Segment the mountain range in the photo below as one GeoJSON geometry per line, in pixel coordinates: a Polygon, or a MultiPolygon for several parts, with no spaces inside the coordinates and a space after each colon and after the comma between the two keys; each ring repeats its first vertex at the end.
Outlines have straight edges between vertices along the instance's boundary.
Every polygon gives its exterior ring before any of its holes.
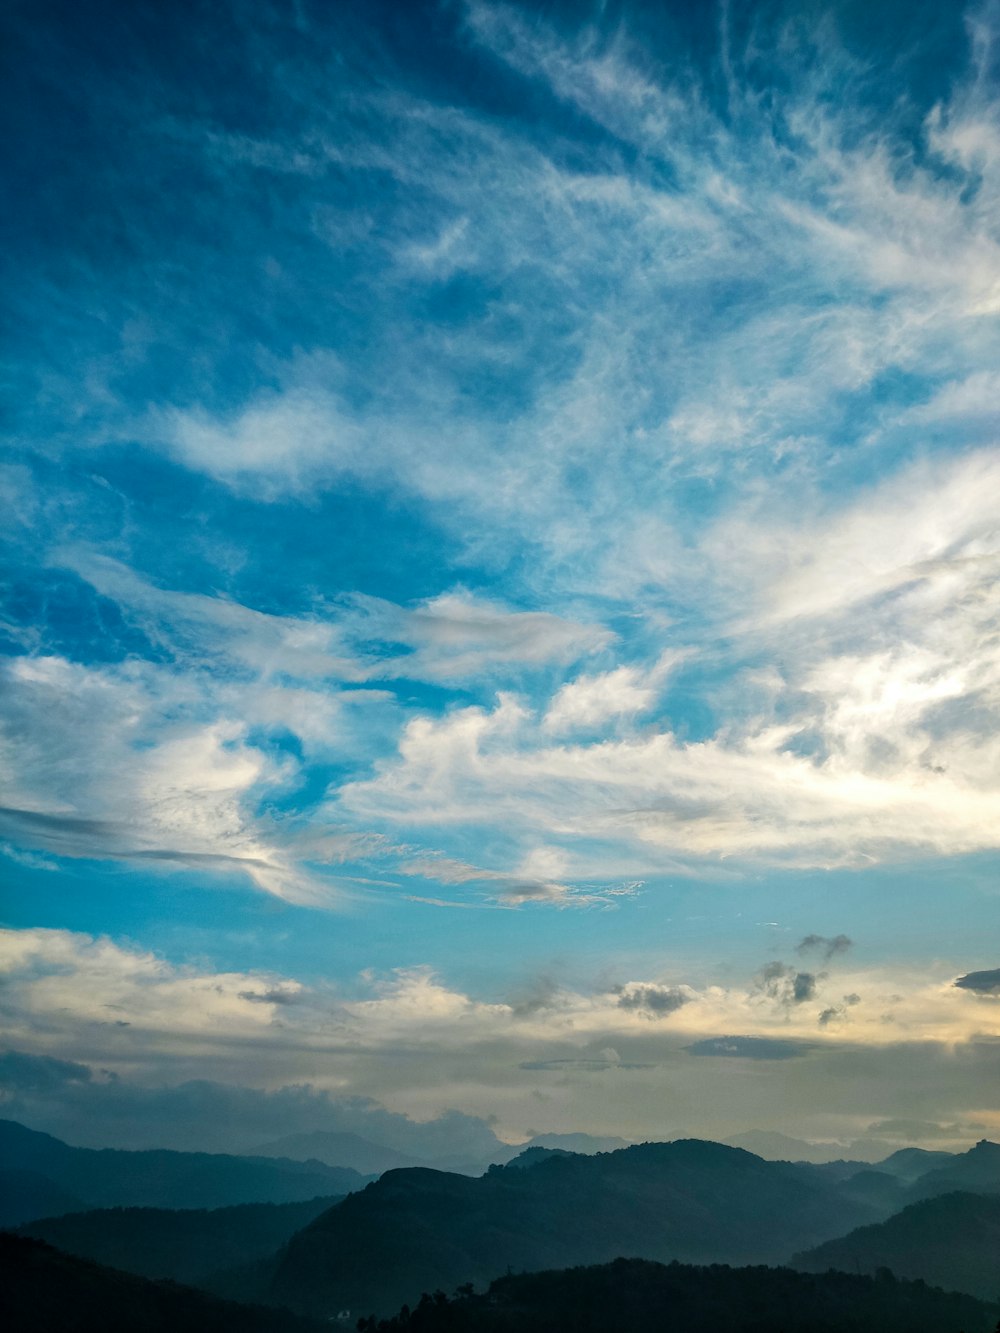
{"type": "Polygon", "coordinates": [[[366,1177],[351,1169],[330,1167],[323,1163],[160,1150],[133,1151],[77,1148],[12,1121],[0,1121],[0,1172],[15,1173],[7,1182],[13,1186],[11,1205],[0,1205],[0,1225],[11,1226],[56,1212],[118,1206],[142,1206],[166,1208],[213,1208],[243,1203],[304,1201],[319,1196],[341,1196],[366,1184],[366,1177]]]}
{"type": "Polygon", "coordinates": [[[791,1266],[815,1274],[831,1269],[870,1274],[884,1267],[900,1277],[925,1280],[934,1285],[975,1295],[985,1300],[1000,1300],[1000,1195],[955,1192],[936,1196],[908,1206],[882,1223],[865,1226],[792,1257],[791,1266]]]}
{"type": "Polygon", "coordinates": [[[491,1165],[504,1164],[530,1148],[551,1148],[585,1155],[616,1150],[628,1146],[628,1141],[620,1138],[592,1136],[584,1133],[540,1134],[516,1145],[503,1144],[498,1139],[489,1154],[476,1156],[464,1152],[433,1155],[406,1153],[351,1132],[317,1131],[288,1136],[261,1144],[256,1150],[256,1156],[289,1158],[301,1161],[316,1160],[331,1166],[350,1167],[363,1174],[377,1174],[391,1169],[418,1166],[478,1176],[491,1165]]]}
{"type": "Polygon", "coordinates": [[[790,1164],[767,1162],[742,1150],[695,1139],[665,1144],[645,1144],[591,1157],[550,1152],[527,1169],[496,1167],[477,1179],[423,1169],[392,1171],[321,1216],[293,1238],[260,1295],[313,1313],[345,1307],[388,1312],[435,1286],[450,1290],[463,1282],[486,1283],[505,1269],[534,1269],[606,1262],[621,1255],[692,1262],[779,1263],[807,1239],[815,1245],[879,1216],[872,1207],[842,1195],[836,1182],[828,1183],[790,1164]]]}
{"type": "MultiPolygon", "coordinates": [[[[902,1149],[878,1163],[768,1161],[739,1148],[698,1140],[640,1144],[584,1156],[570,1151],[553,1135],[477,1177],[420,1166],[394,1166],[373,1180],[352,1169],[278,1156],[233,1157],[220,1154],[79,1149],[11,1122],[0,1122],[0,1187],[7,1187],[5,1225],[24,1220],[23,1233],[74,1255],[141,1276],[189,1282],[218,1295],[291,1307],[303,1314],[325,1317],[344,1308],[386,1317],[426,1291],[489,1283],[503,1273],[606,1264],[620,1257],[694,1264],[789,1264],[811,1275],[832,1267],[855,1273],[886,1269],[990,1299],[1000,1291],[1000,1145],[983,1141],[962,1155],[902,1149]]],[[[349,1135],[340,1143],[364,1164],[374,1165],[376,1145],[349,1135]]],[[[275,1152],[312,1148],[286,1138],[267,1145],[275,1152]]],[[[325,1145],[333,1153],[339,1135],[325,1145]]]]}

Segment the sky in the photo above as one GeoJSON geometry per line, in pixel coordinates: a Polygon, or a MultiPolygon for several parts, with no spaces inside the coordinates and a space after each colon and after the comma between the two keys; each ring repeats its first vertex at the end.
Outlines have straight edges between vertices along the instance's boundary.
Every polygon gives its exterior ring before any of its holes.
{"type": "Polygon", "coordinates": [[[282,1132],[346,1127],[409,1150],[568,1130],[638,1139],[774,1130],[822,1141],[961,1147],[1000,1130],[1000,6],[912,1],[501,4],[487,0],[329,5],[313,0],[74,4],[18,0],[5,7],[4,366],[0,778],[2,1113],[84,1144],[249,1148],[282,1132]]]}

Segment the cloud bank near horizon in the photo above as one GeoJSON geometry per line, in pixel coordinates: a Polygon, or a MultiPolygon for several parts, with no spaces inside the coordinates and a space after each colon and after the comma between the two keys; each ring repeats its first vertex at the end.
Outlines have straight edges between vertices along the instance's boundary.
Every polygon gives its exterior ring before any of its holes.
{"type": "Polygon", "coordinates": [[[210,1067],[214,1081],[242,1083],[251,1051],[255,1083],[273,1091],[302,1084],[303,1107],[374,1096],[392,1110],[434,1119],[458,1104],[518,1139],[546,1115],[604,1134],[614,1114],[633,1138],[680,1133],[697,1102],[725,1080],[729,1090],[713,1112],[707,1100],[699,1109],[699,1135],[723,1137],[764,1118],[770,1128],[813,1125],[860,1137],[864,1120],[891,1115],[903,1079],[912,1097],[914,1080],[927,1080],[918,1102],[927,1119],[1000,1125],[986,1091],[1000,1053],[991,1025],[995,1000],[940,978],[888,970],[832,970],[810,980],[809,995],[799,993],[800,974],[776,961],[738,986],[633,980],[578,990],[558,985],[541,988],[529,1005],[517,994],[486,1001],[464,993],[424,968],[357,977],[348,984],[309,985],[277,974],[208,972],[113,942],[62,930],[0,933],[5,1029],[12,1050],[38,1053],[1,1059],[8,1113],[51,1116],[69,1094],[75,1130],[92,1140],[120,1131],[103,1117],[134,1107],[142,1134],[151,1135],[143,1099],[167,1122],[166,1104],[210,1067]],[[772,1083],[790,1084],[767,1108],[750,1068],[734,1080],[733,1061],[768,1062],[772,1083]],[[840,998],[837,1023],[824,1022],[824,1004],[840,998]],[[831,1085],[850,1070],[850,1078],[835,1096],[831,1085]],[[721,1068],[706,1069],[705,1056],[721,1060],[721,1068]],[[627,1092],[628,1110],[610,1105],[627,1092]],[[85,1130],[87,1106],[97,1119],[85,1130]]]}

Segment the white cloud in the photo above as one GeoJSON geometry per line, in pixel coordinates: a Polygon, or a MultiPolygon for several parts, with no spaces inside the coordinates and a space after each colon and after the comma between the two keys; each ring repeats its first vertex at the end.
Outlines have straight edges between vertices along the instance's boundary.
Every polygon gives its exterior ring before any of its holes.
{"type": "Polygon", "coordinates": [[[270,615],[242,605],[225,597],[159,588],[119,561],[79,546],[55,551],[49,563],[72,570],[120,608],[159,647],[196,662],[210,662],[216,671],[222,658],[232,668],[253,672],[265,678],[286,674],[297,679],[335,679],[353,681],[363,679],[366,670],[353,657],[339,626],[331,618],[270,615]]]}
{"type": "Polygon", "coordinates": [[[550,613],[513,611],[499,603],[461,590],[436,596],[409,610],[372,597],[355,596],[350,603],[359,614],[347,622],[355,639],[404,643],[414,650],[409,656],[388,655],[368,668],[370,675],[386,678],[397,675],[426,680],[459,680],[503,671],[507,666],[537,666],[548,662],[567,663],[608,646],[614,636],[600,625],[582,624],[550,613]]]}
{"type": "MultiPolygon", "coordinates": [[[[564,850],[555,846],[536,845],[520,858],[519,864],[507,871],[487,869],[451,857],[427,856],[404,861],[398,868],[403,874],[417,876],[448,885],[474,885],[503,904],[511,905],[538,902],[567,906],[588,906],[608,903],[617,897],[633,893],[637,886],[628,884],[609,885],[596,888],[592,885],[580,886],[566,882],[570,872],[570,858],[564,850]]],[[[419,899],[443,906],[468,905],[427,899],[419,899]]]]}
{"type": "MultiPolygon", "coordinates": [[[[334,901],[337,886],[321,883],[300,865],[302,858],[325,860],[330,836],[351,839],[360,855],[385,857],[388,849],[359,830],[302,827],[301,821],[275,823],[260,813],[260,805],[292,792],[304,765],[329,760],[361,768],[392,741],[400,709],[387,690],[342,688],[345,682],[390,678],[452,681],[571,662],[607,647],[613,638],[605,629],[546,613],[518,611],[460,590],[407,608],[373,598],[352,597],[309,616],[283,617],[259,612],[220,597],[159,589],[117,561],[80,549],[63,551],[57,558],[89,581],[156,644],[165,660],[87,667],[56,656],[24,657],[7,661],[5,714],[0,740],[7,761],[0,796],[7,809],[2,825],[16,842],[69,855],[198,866],[204,874],[244,871],[260,888],[297,902],[334,901]],[[299,741],[301,759],[261,738],[289,733],[299,741]]],[[[558,890],[517,873],[507,881],[510,896],[554,896],[558,890]]]]}
{"type": "Polygon", "coordinates": [[[19,658],[5,668],[6,714],[0,740],[5,772],[0,782],[1,823],[20,844],[69,856],[141,860],[148,864],[201,866],[206,872],[243,872],[263,889],[293,901],[314,902],[335,896],[333,886],[320,886],[305,872],[298,870],[254,818],[254,796],[261,788],[278,788],[290,775],[292,760],[279,763],[247,743],[247,721],[218,715],[194,680],[179,678],[150,664],[129,663],[120,668],[89,668],[58,658],[19,658]]]}
{"type": "Polygon", "coordinates": [[[984,369],[964,378],[948,382],[926,402],[911,410],[910,419],[920,423],[946,423],[955,425],[967,420],[977,421],[995,433],[1000,429],[1000,373],[984,369]]]}
{"type": "Polygon", "coordinates": [[[630,719],[648,711],[656,701],[668,673],[685,655],[680,652],[668,652],[650,669],[631,666],[622,666],[597,675],[580,676],[562,686],[553,697],[542,721],[544,730],[557,735],[580,730],[595,730],[619,718],[630,719]]]}
{"type": "MultiPolygon", "coordinates": [[[[962,595],[990,577],[990,563],[1000,558],[1000,524],[992,498],[1000,482],[1000,458],[993,449],[913,464],[828,515],[799,513],[792,520],[755,510],[751,519],[724,521],[706,543],[706,554],[717,564],[734,548],[742,553],[738,574],[758,582],[753,612],[773,621],[836,615],[904,589],[914,598],[954,604],[960,614],[975,611],[962,595]]],[[[877,609],[888,630],[899,613],[884,604],[877,609]]]]}
{"type": "Polygon", "coordinates": [[[8,1042],[68,1050],[74,1045],[78,1057],[128,1065],[154,1059],[158,1050],[184,1052],[195,1042],[224,1047],[262,1039],[270,1026],[281,1000],[264,1003],[249,997],[266,993],[293,1000],[303,991],[299,983],[264,973],[218,972],[172,965],[150,951],[124,946],[109,939],[60,930],[35,929],[22,931],[0,930],[0,974],[4,979],[8,1042]]]}
{"type": "Polygon", "coordinates": [[[396,761],[383,761],[372,780],[346,786],[342,803],[357,814],[415,828],[501,819],[506,827],[579,845],[594,837],[617,838],[628,856],[638,843],[672,857],[789,858],[794,864],[858,864],[915,849],[946,854],[996,847],[999,822],[1000,617],[993,593],[1000,546],[993,496],[1000,491],[996,457],[979,453],[910,469],[826,519],[763,525],[759,516],[718,526],[705,537],[708,561],[720,567],[734,548],[742,552],[736,575],[743,586],[731,596],[742,612],[728,633],[735,652],[767,653],[775,667],[755,696],[735,678],[716,735],[694,744],[679,741],[661,721],[637,736],[551,746],[546,737],[651,706],[653,693],[638,668],[625,668],[565,685],[551,700],[541,734],[523,705],[508,697],[492,712],[473,708],[409,723],[396,761]]]}
{"type": "MultiPolygon", "coordinates": [[[[692,647],[671,648],[648,665],[632,663],[570,678],[547,697],[507,692],[492,711],[477,705],[407,721],[394,759],[387,751],[400,714],[384,691],[337,692],[325,678],[337,671],[356,680],[398,676],[443,682],[529,673],[620,647],[601,625],[550,613],[518,611],[459,590],[407,609],[375,598],[351,598],[310,618],[268,616],[220,599],[157,590],[115,562],[76,555],[75,566],[179,657],[184,672],[140,665],[89,670],[52,659],[24,659],[9,669],[18,694],[39,724],[11,723],[35,738],[10,763],[28,785],[7,803],[39,813],[116,825],[114,836],[74,834],[80,844],[126,852],[238,857],[259,883],[285,895],[294,867],[252,811],[261,792],[279,790],[295,770],[291,758],[278,764],[248,743],[248,726],[289,727],[312,755],[333,754],[376,769],[333,792],[320,815],[340,826],[417,831],[423,840],[462,826],[504,829],[512,859],[475,872],[502,899],[585,900],[598,879],[641,876],[709,857],[819,865],[860,864],[912,851],[952,854],[994,847],[1000,818],[998,727],[1000,683],[994,586],[1000,539],[992,497],[1000,488],[996,456],[980,451],[913,465],[838,508],[764,521],[758,497],[704,532],[700,548],[706,610],[727,633],[726,652],[707,646],[733,680],[717,692],[715,733],[692,744],[671,731],[671,671],[698,671],[692,647]],[[540,845],[568,858],[558,873],[534,873],[523,862],[540,845]],[[347,706],[380,723],[381,757],[347,719],[347,706]],[[223,654],[231,664],[232,678],[202,669],[223,654]],[[764,654],[768,669],[741,670],[741,658],[764,654]],[[616,847],[622,868],[607,874],[616,847]]],[[[408,858],[446,883],[449,855],[408,858]]],[[[650,618],[653,643],[666,632],[650,618]]]]}
{"type": "Polygon", "coordinates": [[[180,462],[240,489],[250,488],[266,496],[303,491],[321,470],[329,475],[363,468],[364,439],[356,424],[342,411],[334,395],[323,389],[297,389],[288,394],[263,396],[229,419],[221,422],[202,412],[170,412],[155,428],[169,450],[180,462]]]}
{"type": "Polygon", "coordinates": [[[514,610],[495,600],[476,596],[460,588],[406,607],[373,596],[345,593],[337,603],[319,605],[311,616],[282,616],[260,612],[221,596],[160,589],[120,562],[79,547],[56,552],[51,563],[73,570],[116,604],[155,643],[191,665],[211,665],[216,671],[222,658],[231,668],[250,673],[264,681],[285,675],[300,681],[367,681],[402,677],[420,680],[466,679],[513,667],[569,663],[608,646],[615,636],[598,624],[585,624],[547,612],[514,610]],[[396,651],[400,644],[411,650],[403,656],[396,651]]]}

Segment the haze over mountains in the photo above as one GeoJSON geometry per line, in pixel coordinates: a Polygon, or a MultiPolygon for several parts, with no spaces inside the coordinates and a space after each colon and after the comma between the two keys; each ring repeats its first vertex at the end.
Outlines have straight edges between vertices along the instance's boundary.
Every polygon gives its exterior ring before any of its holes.
{"type": "Polygon", "coordinates": [[[885,1268],[904,1278],[920,1278],[936,1286],[967,1292],[986,1300],[1000,1299],[1000,1195],[954,1192],[913,1203],[880,1224],[866,1226],[793,1257],[792,1266],[815,1274],[832,1269],[850,1272],[873,1273],[885,1268]]]}
{"type": "Polygon", "coordinates": [[[12,1192],[2,1224],[10,1226],[53,1211],[114,1206],[142,1206],[166,1208],[211,1208],[254,1202],[284,1203],[344,1194],[365,1184],[365,1177],[350,1168],[329,1167],[322,1163],[161,1150],[135,1151],[77,1148],[11,1121],[0,1121],[0,1170],[15,1173],[7,1180],[12,1192]],[[64,1200],[57,1210],[52,1207],[57,1190],[64,1200]]]}
{"type": "Polygon", "coordinates": [[[854,1140],[846,1144],[803,1140],[775,1131],[750,1130],[722,1140],[731,1146],[743,1148],[769,1160],[805,1161],[820,1164],[841,1160],[863,1163],[879,1163],[881,1169],[886,1169],[885,1161],[902,1155],[917,1155],[920,1161],[930,1163],[931,1157],[943,1164],[954,1153],[912,1147],[900,1149],[890,1140],[867,1137],[854,1140]]]}
{"type": "MultiPolygon", "coordinates": [[[[526,1269],[600,1263],[623,1254],[657,1260],[742,1264],[786,1262],[792,1253],[883,1218],[913,1198],[918,1185],[927,1193],[949,1188],[950,1176],[911,1185],[903,1178],[920,1158],[890,1159],[885,1172],[766,1161],[742,1150],[695,1139],[644,1145],[592,1157],[530,1150],[531,1165],[523,1170],[494,1167],[481,1179],[468,1179],[426,1170],[394,1171],[326,1213],[294,1237],[261,1293],[313,1312],[335,1305],[386,1311],[415,1298],[420,1282],[449,1290],[464,1282],[486,1283],[500,1268],[526,1269]]],[[[953,1160],[955,1171],[991,1190],[994,1145],[984,1144],[953,1160]]]]}
{"type": "Polygon", "coordinates": [[[287,1158],[303,1161],[315,1160],[336,1167],[347,1166],[363,1174],[372,1174],[409,1166],[432,1166],[440,1170],[478,1175],[490,1165],[509,1161],[520,1153],[532,1147],[555,1148],[578,1153],[604,1152],[627,1146],[627,1140],[615,1137],[600,1137],[582,1133],[542,1134],[534,1136],[522,1144],[508,1145],[497,1140],[491,1151],[418,1154],[401,1152],[351,1132],[318,1131],[287,1136],[261,1145],[255,1151],[257,1156],[287,1158]]]}
{"type": "MultiPolygon", "coordinates": [[[[541,1136],[504,1165],[495,1164],[478,1177],[421,1166],[393,1166],[369,1182],[353,1168],[285,1157],[78,1149],[11,1121],[0,1124],[0,1167],[34,1182],[9,1204],[6,1225],[23,1222],[22,1232],[78,1256],[146,1277],[186,1281],[221,1294],[325,1316],[332,1310],[373,1311],[385,1318],[426,1291],[487,1284],[507,1270],[562,1269],[626,1258],[701,1264],[788,1264],[814,1273],[830,1266],[871,1273],[882,1267],[989,1299],[996,1294],[1000,1146],[984,1141],[960,1155],[904,1148],[878,1163],[768,1161],[743,1149],[701,1140],[648,1143],[583,1156],[560,1145],[595,1142],[586,1136],[541,1136]]],[[[271,1153],[342,1149],[360,1165],[401,1156],[356,1135],[292,1136],[265,1146],[271,1153]]]]}

